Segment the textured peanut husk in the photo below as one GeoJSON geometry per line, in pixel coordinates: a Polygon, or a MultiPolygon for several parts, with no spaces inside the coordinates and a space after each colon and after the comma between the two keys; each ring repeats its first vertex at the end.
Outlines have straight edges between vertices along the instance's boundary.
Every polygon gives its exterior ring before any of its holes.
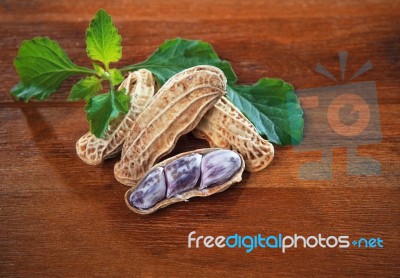
{"type": "MultiPolygon", "coordinates": [[[[136,187],[130,188],[125,194],[125,202],[129,209],[139,214],[150,214],[160,209],[168,206],[175,203],[185,201],[193,197],[206,197],[218,193],[222,192],[227,189],[233,184],[241,181],[243,172],[245,167],[245,163],[243,157],[238,153],[241,160],[241,166],[238,172],[228,181],[220,185],[204,189],[200,191],[198,185],[193,189],[183,193],[177,196],[165,199],[156,204],[152,207],[148,209],[140,209],[133,206],[129,203],[129,197],[133,190],[134,191],[136,187]]],[[[202,149],[199,149],[178,154],[154,165],[149,171],[157,167],[165,167],[169,163],[184,156],[196,153],[203,155],[213,151],[220,150],[220,148],[206,148],[202,149]]]]}
{"type": "Polygon", "coordinates": [[[268,166],[271,162],[274,156],[274,148],[271,143],[260,136],[252,123],[226,98],[222,97],[216,104],[216,105],[207,112],[196,127],[192,132],[195,137],[207,140],[211,147],[215,147],[228,149],[236,151],[242,155],[246,164],[246,170],[250,172],[255,172],[260,171],[268,166]]]}
{"type": "Polygon", "coordinates": [[[125,89],[127,95],[131,96],[130,107],[128,113],[122,114],[111,122],[105,135],[104,138],[98,138],[89,132],[82,136],[76,143],[76,151],[78,156],[86,163],[90,165],[96,165],[100,164],[106,159],[114,156],[120,153],[124,141],[139,114],[145,109],[152,99],[156,89],[155,80],[151,72],[142,68],[141,70],[129,73],[127,78],[122,82],[118,89],[120,90],[125,89]]]}
{"type": "Polygon", "coordinates": [[[140,114],[127,137],[123,146],[121,160],[115,165],[114,170],[115,178],[123,184],[130,186],[136,185],[149,169],[162,157],[167,154],[175,147],[176,143],[180,136],[189,132],[195,128],[203,116],[226,92],[226,79],[222,71],[217,68],[210,66],[197,66],[183,71],[177,74],[167,81],[155,96],[147,108],[140,114]]]}

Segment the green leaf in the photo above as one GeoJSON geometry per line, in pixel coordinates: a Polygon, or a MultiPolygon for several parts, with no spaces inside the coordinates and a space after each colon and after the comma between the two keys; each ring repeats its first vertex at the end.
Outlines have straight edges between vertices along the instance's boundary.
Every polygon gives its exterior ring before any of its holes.
{"type": "Polygon", "coordinates": [[[50,39],[37,37],[31,40],[24,41],[19,48],[17,56],[14,61],[14,65],[20,78],[20,82],[16,86],[12,88],[11,93],[15,98],[24,100],[26,102],[33,98],[42,100],[47,98],[58,89],[64,80],[72,75],[85,73],[91,75],[94,71],[86,68],[80,67],[74,64],[57,42],[50,39]]]}
{"type": "Polygon", "coordinates": [[[293,91],[293,87],[282,80],[273,78],[261,78],[258,82],[252,85],[228,85],[228,97],[232,103],[242,111],[245,115],[255,126],[259,134],[268,138],[271,142],[282,145],[298,144],[302,141],[304,121],[303,118],[303,112],[300,106],[299,100],[293,91]]]}
{"type": "Polygon", "coordinates": [[[110,121],[118,117],[120,113],[127,113],[129,109],[130,97],[126,95],[124,90],[122,91],[116,91],[112,90],[110,93],[99,95],[91,98],[85,107],[85,110],[87,114],[87,119],[90,124],[90,130],[92,134],[99,138],[103,137],[107,130],[109,125],[110,121]]]}
{"type": "Polygon", "coordinates": [[[116,62],[120,60],[122,55],[121,37],[118,33],[117,29],[113,23],[111,17],[105,10],[101,9],[96,14],[94,18],[91,22],[86,32],[86,37],[87,53],[89,57],[93,60],[99,61],[103,63],[107,70],[110,62],[116,62]]]}
{"type": "Polygon", "coordinates": [[[103,89],[102,88],[101,80],[95,76],[90,76],[83,79],[82,79],[72,87],[70,94],[68,98],[69,101],[74,101],[84,99],[87,101],[94,96],[103,89]]]}
{"type": "Polygon", "coordinates": [[[141,63],[123,68],[123,72],[135,70],[143,68],[147,69],[155,75],[160,85],[164,84],[170,77],[183,70],[198,65],[213,65],[223,70],[229,82],[232,83],[236,82],[237,78],[229,62],[220,59],[210,44],[202,41],[177,38],[171,40],[167,40],[145,61],[141,63]]]}
{"type": "Polygon", "coordinates": [[[110,75],[111,81],[113,85],[117,85],[121,83],[124,79],[123,75],[121,73],[118,69],[110,69],[109,73],[110,75]]]}

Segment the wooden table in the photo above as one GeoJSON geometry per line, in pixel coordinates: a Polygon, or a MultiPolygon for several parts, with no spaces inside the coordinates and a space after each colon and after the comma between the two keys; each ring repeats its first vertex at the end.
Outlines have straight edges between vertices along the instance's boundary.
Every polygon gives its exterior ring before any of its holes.
{"type": "MultiPolygon", "coordinates": [[[[138,1],[4,1],[0,1],[0,57],[1,61],[0,132],[1,179],[0,276],[206,276],[321,275],[400,276],[399,230],[400,134],[400,78],[400,6],[398,1],[284,1],[251,1],[176,1],[168,4],[163,1],[144,2],[138,1]],[[114,159],[98,167],[87,166],[75,155],[75,141],[88,129],[82,103],[70,103],[65,101],[74,79],[68,80],[48,102],[15,103],[9,93],[17,78],[12,62],[22,41],[37,36],[48,36],[58,41],[76,64],[90,66],[85,50],[84,34],[90,20],[99,8],[104,8],[111,14],[123,37],[123,58],[117,65],[122,66],[142,61],[167,38],[180,37],[205,40],[213,45],[219,56],[230,61],[242,83],[254,82],[262,76],[279,77],[293,84],[299,90],[352,83],[347,78],[370,59],[374,68],[357,78],[357,82],[375,81],[379,105],[382,139],[381,143],[359,146],[359,153],[380,160],[381,174],[376,176],[348,176],[347,171],[346,147],[339,146],[333,150],[332,179],[319,181],[300,179],[298,174],[302,163],[319,160],[322,153],[317,150],[301,153],[290,147],[276,147],[276,156],[272,164],[263,172],[244,175],[244,181],[225,192],[208,198],[191,199],[189,203],[180,203],[148,216],[137,215],[128,210],[123,200],[126,187],[115,181],[113,174],[114,159]],[[384,240],[384,248],[293,248],[284,253],[280,250],[257,248],[247,254],[244,248],[188,248],[188,234],[195,230],[197,235],[277,235],[346,235],[353,239],[364,237],[379,237],[384,240]],[[346,79],[341,81],[338,51],[348,51],[346,79]],[[315,72],[316,63],[321,63],[338,79],[337,83],[315,72]]],[[[180,139],[174,153],[208,145],[188,134],[180,139]]],[[[306,128],[308,112],[305,108],[306,128]]]]}

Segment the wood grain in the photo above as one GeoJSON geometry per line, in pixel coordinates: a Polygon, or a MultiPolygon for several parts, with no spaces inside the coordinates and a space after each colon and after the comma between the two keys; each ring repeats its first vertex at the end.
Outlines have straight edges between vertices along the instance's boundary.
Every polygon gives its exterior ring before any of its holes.
{"type": "MultiPolygon", "coordinates": [[[[400,25],[398,19],[400,4],[395,1],[284,1],[196,1],[153,2],[131,1],[42,1],[0,1],[0,70],[3,84],[0,96],[0,153],[2,160],[0,168],[0,276],[7,276],[189,276],[279,276],[400,276],[400,271],[400,201],[400,119],[399,115],[400,105],[400,25]],[[66,103],[65,99],[75,79],[68,80],[50,100],[25,104],[13,101],[8,92],[18,79],[11,64],[22,41],[37,36],[48,36],[58,41],[76,64],[91,66],[85,53],[84,34],[90,20],[100,7],[111,13],[123,37],[123,58],[117,65],[126,65],[142,61],[165,39],[178,36],[209,41],[221,57],[231,61],[241,83],[254,82],[262,76],[279,77],[289,81],[299,90],[349,83],[348,78],[370,59],[374,68],[358,78],[356,82],[375,81],[379,105],[382,139],[381,143],[359,146],[360,155],[373,157],[381,162],[381,174],[377,176],[347,176],[347,149],[339,145],[333,149],[332,179],[319,181],[302,180],[297,176],[301,163],[321,160],[321,151],[298,152],[291,147],[276,147],[275,161],[263,172],[244,175],[244,181],[223,193],[174,205],[148,216],[135,215],[124,205],[123,196],[127,188],[114,180],[113,172],[114,158],[98,167],[85,166],[75,154],[75,141],[88,129],[82,103],[66,103]],[[259,234],[346,235],[353,237],[381,237],[384,241],[383,249],[293,249],[284,254],[280,250],[256,249],[247,255],[244,249],[187,248],[187,236],[192,230],[201,235],[259,234]],[[337,52],[345,50],[349,52],[345,80],[341,81],[337,52]],[[337,83],[314,72],[317,63],[323,64],[339,79],[337,83]]],[[[186,135],[180,139],[172,154],[208,146],[205,142],[186,135]]]]}

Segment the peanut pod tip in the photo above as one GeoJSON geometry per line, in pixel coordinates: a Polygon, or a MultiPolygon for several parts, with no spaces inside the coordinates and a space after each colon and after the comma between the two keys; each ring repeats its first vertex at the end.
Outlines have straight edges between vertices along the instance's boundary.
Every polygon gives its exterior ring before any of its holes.
{"type": "Polygon", "coordinates": [[[139,182],[137,186],[128,190],[125,195],[125,201],[128,207],[133,211],[140,214],[150,214],[161,208],[177,202],[181,202],[197,196],[202,197],[208,196],[225,190],[235,183],[241,181],[245,165],[242,155],[230,150],[209,148],[207,149],[201,149],[180,154],[165,160],[153,166],[139,182]]]}

